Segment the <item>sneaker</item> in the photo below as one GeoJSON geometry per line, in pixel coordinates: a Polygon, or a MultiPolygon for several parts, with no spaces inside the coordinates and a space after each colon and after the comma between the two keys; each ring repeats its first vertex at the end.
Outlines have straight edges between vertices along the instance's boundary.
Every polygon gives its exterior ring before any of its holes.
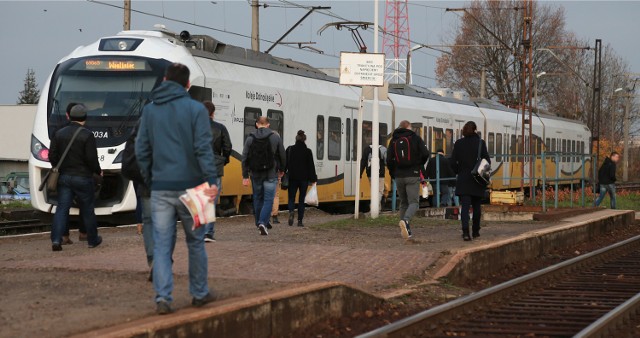
{"type": "Polygon", "coordinates": [[[259,224],[258,227],[259,230],[261,235],[266,236],[268,235],[268,233],[267,229],[264,224],[259,224]]]}
{"type": "Polygon", "coordinates": [[[52,251],[62,251],[62,247],[61,245],[57,243],[53,243],[52,246],[52,251]]]}
{"type": "Polygon", "coordinates": [[[292,212],[289,213],[288,224],[290,226],[292,226],[294,221],[294,213],[292,212]]]}
{"type": "Polygon", "coordinates": [[[297,226],[300,227],[304,227],[304,225],[302,221],[303,220],[298,220],[297,226]]]}
{"type": "Polygon", "coordinates": [[[169,303],[165,301],[158,301],[157,304],[156,313],[159,315],[163,315],[172,313],[173,311],[169,303]]]}
{"type": "Polygon", "coordinates": [[[218,294],[214,292],[214,294],[210,293],[209,293],[202,298],[201,299],[193,298],[192,299],[192,306],[197,307],[201,307],[208,303],[210,303],[219,299],[220,298],[218,294]]]}
{"type": "Polygon", "coordinates": [[[216,241],[213,235],[209,234],[205,234],[205,236],[204,241],[207,242],[214,242],[216,241]]]}
{"type": "Polygon", "coordinates": [[[464,241],[471,241],[472,239],[469,234],[470,233],[463,233],[462,237],[464,241]]]}
{"type": "Polygon", "coordinates": [[[477,238],[481,236],[480,235],[479,231],[475,231],[477,232],[473,232],[472,235],[473,238],[477,238]]]}
{"type": "Polygon", "coordinates": [[[101,236],[97,236],[95,242],[93,244],[89,244],[88,247],[90,248],[94,248],[98,246],[102,243],[102,238],[101,236]]]}
{"type": "Polygon", "coordinates": [[[79,241],[87,241],[87,235],[88,234],[84,233],[79,232],[79,241]]]}
{"type": "Polygon", "coordinates": [[[273,216],[272,218],[272,222],[275,224],[280,224],[278,217],[279,216],[273,216]]]}
{"type": "Polygon", "coordinates": [[[63,238],[61,244],[62,245],[68,245],[73,244],[73,242],[70,238],[69,236],[63,236],[63,238]]]}
{"type": "Polygon", "coordinates": [[[267,223],[266,226],[267,229],[272,229],[272,227],[271,223],[267,223]]]}
{"type": "Polygon", "coordinates": [[[412,237],[411,231],[408,222],[404,220],[400,220],[399,225],[399,226],[401,230],[401,234],[404,239],[407,240],[412,237]]]}

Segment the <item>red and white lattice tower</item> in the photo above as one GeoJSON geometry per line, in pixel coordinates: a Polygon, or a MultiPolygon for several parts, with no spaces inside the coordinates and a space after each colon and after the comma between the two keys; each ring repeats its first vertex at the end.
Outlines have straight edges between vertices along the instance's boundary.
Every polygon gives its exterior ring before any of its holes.
{"type": "Polygon", "coordinates": [[[385,19],[384,29],[386,33],[383,38],[383,47],[382,52],[386,54],[386,59],[385,80],[391,83],[406,83],[407,54],[410,49],[410,31],[408,13],[407,0],[386,0],[385,19]]]}

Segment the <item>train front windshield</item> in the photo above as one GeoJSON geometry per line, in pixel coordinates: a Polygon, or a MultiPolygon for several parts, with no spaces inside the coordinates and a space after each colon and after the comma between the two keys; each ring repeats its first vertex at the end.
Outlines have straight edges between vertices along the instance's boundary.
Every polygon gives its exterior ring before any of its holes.
{"type": "Polygon", "coordinates": [[[89,57],[69,60],[59,65],[52,78],[49,95],[48,108],[48,129],[50,138],[55,131],[67,124],[66,110],[68,103],[82,103],[88,107],[87,120],[85,126],[95,134],[97,147],[109,147],[116,146],[125,142],[140,116],[143,106],[148,102],[151,91],[161,82],[169,62],[164,60],[129,57],[89,57]]]}

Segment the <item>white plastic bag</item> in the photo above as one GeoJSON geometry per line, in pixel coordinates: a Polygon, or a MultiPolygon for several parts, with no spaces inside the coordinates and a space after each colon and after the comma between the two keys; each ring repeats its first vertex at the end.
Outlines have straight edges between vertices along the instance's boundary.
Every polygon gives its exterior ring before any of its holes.
{"type": "Polygon", "coordinates": [[[316,208],[319,204],[319,202],[318,195],[316,185],[314,184],[309,190],[306,195],[304,200],[305,204],[312,206],[316,206],[316,208]]]}
{"type": "Polygon", "coordinates": [[[432,195],[433,195],[433,188],[430,182],[426,182],[426,183],[421,185],[422,190],[421,192],[422,198],[426,199],[427,198],[432,195]]]}

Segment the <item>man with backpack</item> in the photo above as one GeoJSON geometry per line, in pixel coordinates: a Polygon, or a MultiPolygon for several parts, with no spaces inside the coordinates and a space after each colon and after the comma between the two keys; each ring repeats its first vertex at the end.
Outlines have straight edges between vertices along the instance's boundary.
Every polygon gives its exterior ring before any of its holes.
{"type": "Polygon", "coordinates": [[[410,221],[413,216],[419,207],[419,196],[420,174],[421,169],[430,157],[430,153],[424,141],[414,132],[410,129],[411,125],[409,121],[404,120],[400,122],[399,126],[393,133],[392,139],[387,150],[387,165],[390,175],[395,181],[400,201],[400,207],[399,214],[400,218],[399,225],[402,237],[407,240],[412,237],[410,226],[410,221]]]}
{"type": "Polygon", "coordinates": [[[258,128],[248,136],[244,144],[242,162],[242,169],[243,185],[248,186],[250,176],[253,192],[253,201],[255,221],[255,225],[259,230],[261,235],[268,235],[267,226],[269,223],[275,191],[278,184],[278,178],[283,176],[284,172],[277,168],[286,168],[286,159],[285,150],[280,136],[269,128],[269,118],[262,116],[257,119],[256,124],[258,128]]]}
{"type": "MultiPolygon", "coordinates": [[[[386,160],[387,150],[383,145],[378,145],[379,155],[379,172],[377,176],[379,183],[379,195],[380,199],[379,203],[380,205],[379,210],[381,210],[381,202],[384,197],[384,189],[385,167],[386,160]]],[[[365,171],[370,181],[372,180],[371,164],[372,154],[373,152],[372,145],[369,145],[369,147],[366,147],[363,154],[360,166],[360,179],[365,171]]]]}
{"type": "MultiPolygon", "coordinates": [[[[215,105],[210,101],[204,101],[203,103],[209,112],[213,142],[212,143],[213,151],[215,156],[214,159],[216,166],[218,176],[217,178],[218,194],[214,203],[217,204],[222,190],[222,178],[224,174],[224,166],[228,164],[232,149],[232,145],[229,133],[226,127],[222,124],[214,121],[215,105]]],[[[215,242],[215,222],[206,224],[205,242],[215,242]]]]}

